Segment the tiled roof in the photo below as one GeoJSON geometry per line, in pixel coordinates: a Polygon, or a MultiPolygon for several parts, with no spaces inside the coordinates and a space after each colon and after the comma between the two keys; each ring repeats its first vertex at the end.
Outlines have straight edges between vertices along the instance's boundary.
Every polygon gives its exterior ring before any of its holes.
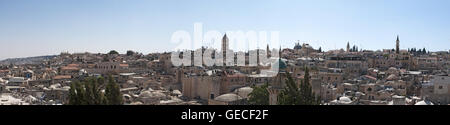
{"type": "Polygon", "coordinates": [[[55,76],[52,78],[56,80],[61,79],[69,79],[73,78],[69,75],[57,75],[59,76],[55,76]]]}
{"type": "Polygon", "coordinates": [[[61,67],[61,70],[79,70],[79,68],[77,67],[71,67],[67,66],[65,67],[61,67]]]}

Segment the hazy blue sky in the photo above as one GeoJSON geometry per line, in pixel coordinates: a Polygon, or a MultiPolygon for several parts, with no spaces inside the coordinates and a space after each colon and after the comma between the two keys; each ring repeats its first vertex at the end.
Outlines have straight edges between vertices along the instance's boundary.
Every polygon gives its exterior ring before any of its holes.
{"type": "Polygon", "coordinates": [[[297,40],[310,43],[314,47],[322,46],[325,50],[343,48],[348,41],[365,49],[371,49],[394,48],[396,35],[400,35],[401,48],[405,49],[413,47],[421,48],[425,47],[429,50],[450,50],[450,0],[219,0],[64,0],[0,0],[0,59],[54,54],[58,54],[63,51],[76,52],[105,52],[114,49],[122,53],[130,49],[145,53],[159,51],[171,50],[176,45],[169,42],[173,32],[180,30],[192,31],[194,22],[203,22],[204,31],[211,30],[217,30],[223,32],[230,30],[255,30],[280,31],[282,46],[291,48],[297,40]]]}

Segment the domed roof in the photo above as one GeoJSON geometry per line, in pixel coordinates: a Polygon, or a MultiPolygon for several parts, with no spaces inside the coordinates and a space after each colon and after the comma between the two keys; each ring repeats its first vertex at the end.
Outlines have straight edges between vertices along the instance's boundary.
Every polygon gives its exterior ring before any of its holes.
{"type": "Polygon", "coordinates": [[[345,97],[340,97],[339,100],[341,102],[348,103],[352,102],[350,98],[348,97],[343,96],[345,97]]]}
{"type": "Polygon", "coordinates": [[[392,74],[388,76],[387,79],[387,80],[392,81],[393,80],[397,80],[398,78],[396,75],[392,74]]]}
{"type": "Polygon", "coordinates": [[[214,100],[219,101],[226,102],[230,102],[242,99],[243,98],[238,95],[231,93],[227,93],[229,94],[224,94],[219,96],[214,99],[214,100]]]}
{"type": "Polygon", "coordinates": [[[391,67],[387,70],[392,70],[396,71],[398,69],[394,67],[391,67]]]}
{"type": "Polygon", "coordinates": [[[142,91],[140,95],[139,93],[139,98],[147,98],[152,97],[153,93],[152,95],[152,92],[148,91],[143,91],[143,93],[142,91]]]}
{"type": "Polygon", "coordinates": [[[123,94],[122,96],[127,98],[131,98],[132,97],[128,94],[123,94]]]}
{"type": "Polygon", "coordinates": [[[134,84],[134,81],[130,80],[129,81],[128,79],[127,84],[134,84]]]}
{"type": "Polygon", "coordinates": [[[421,101],[420,101],[415,104],[416,105],[435,105],[433,103],[429,101],[423,101],[425,100],[421,101]]]}
{"type": "Polygon", "coordinates": [[[249,94],[252,90],[253,92],[253,88],[249,87],[241,87],[243,88],[236,89],[235,92],[249,92],[249,94]]]}
{"type": "Polygon", "coordinates": [[[61,88],[69,90],[70,88],[70,86],[65,86],[61,88]]]}
{"type": "Polygon", "coordinates": [[[31,73],[35,73],[31,70],[29,69],[24,72],[31,73]]]}
{"type": "Polygon", "coordinates": [[[354,94],[358,96],[362,96],[367,95],[361,92],[357,92],[354,94]]]}
{"type": "Polygon", "coordinates": [[[133,102],[129,105],[143,105],[143,103],[138,101],[137,102],[133,102]]]}
{"type": "Polygon", "coordinates": [[[26,96],[24,100],[31,101],[35,101],[39,100],[31,95],[27,95],[29,96],[26,96]]]}
{"type": "Polygon", "coordinates": [[[241,87],[243,88],[236,89],[235,92],[239,94],[238,95],[244,98],[247,98],[248,97],[248,93],[249,95],[253,90],[253,88],[249,87],[241,87]]]}
{"type": "Polygon", "coordinates": [[[139,98],[162,98],[166,96],[166,95],[160,92],[156,91],[152,92],[148,91],[144,91],[139,94],[139,98]]]}
{"type": "Polygon", "coordinates": [[[172,93],[176,95],[182,95],[181,91],[177,90],[173,90],[172,93]]]}
{"type": "Polygon", "coordinates": [[[48,88],[52,89],[61,88],[61,84],[57,83],[57,84],[50,85],[50,87],[48,88]]]}
{"type": "Polygon", "coordinates": [[[284,62],[281,58],[279,59],[277,60],[279,61],[275,61],[277,62],[273,65],[278,66],[279,69],[286,69],[287,67],[287,65],[285,61],[284,62]]]}
{"type": "Polygon", "coordinates": [[[305,48],[312,48],[312,46],[306,43],[304,43],[303,46],[305,48]]]}
{"type": "Polygon", "coordinates": [[[140,98],[151,97],[151,92],[149,91],[144,91],[140,93],[139,96],[140,98]]]}
{"type": "Polygon", "coordinates": [[[295,50],[301,49],[303,47],[298,43],[296,43],[296,45],[294,47],[295,50]]]}

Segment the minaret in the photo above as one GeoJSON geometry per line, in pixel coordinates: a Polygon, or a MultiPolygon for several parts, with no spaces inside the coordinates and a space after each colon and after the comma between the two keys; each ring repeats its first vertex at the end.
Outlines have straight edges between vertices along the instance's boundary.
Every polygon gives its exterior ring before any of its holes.
{"type": "Polygon", "coordinates": [[[399,35],[397,35],[396,46],[396,52],[398,55],[400,50],[399,49],[400,44],[399,46],[400,43],[399,39],[399,35]]]}
{"type": "Polygon", "coordinates": [[[226,32],[224,36],[223,35],[222,44],[222,51],[223,57],[222,55],[223,59],[223,64],[225,65],[223,65],[225,68],[226,64],[226,52],[229,48],[229,39],[227,37],[226,32]]]}
{"type": "Polygon", "coordinates": [[[350,45],[348,41],[347,45],[346,52],[350,52],[350,45]]]}
{"type": "Polygon", "coordinates": [[[282,56],[282,50],[280,45],[279,52],[279,57],[281,60],[282,56]]]}

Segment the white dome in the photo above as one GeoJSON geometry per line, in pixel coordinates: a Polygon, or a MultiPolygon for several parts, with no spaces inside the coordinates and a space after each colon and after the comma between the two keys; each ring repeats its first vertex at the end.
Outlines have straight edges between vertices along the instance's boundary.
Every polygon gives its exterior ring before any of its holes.
{"type": "Polygon", "coordinates": [[[139,98],[145,98],[153,96],[151,95],[153,94],[149,91],[144,91],[139,94],[139,98]]]}
{"type": "Polygon", "coordinates": [[[225,102],[230,102],[242,99],[243,98],[237,95],[232,93],[227,93],[229,94],[224,94],[219,96],[215,98],[215,100],[225,102]]]}
{"type": "Polygon", "coordinates": [[[237,92],[239,96],[244,97],[242,98],[247,98],[248,97],[248,93],[249,95],[253,90],[253,88],[249,87],[241,87],[243,88],[236,89],[235,92],[237,92]]]}
{"type": "Polygon", "coordinates": [[[152,92],[153,96],[153,97],[160,98],[164,98],[166,95],[165,94],[158,91],[154,92],[152,92]]]}
{"type": "Polygon", "coordinates": [[[431,102],[427,101],[422,100],[424,101],[420,101],[415,104],[416,105],[435,105],[431,102]]]}
{"type": "Polygon", "coordinates": [[[398,78],[396,75],[392,74],[388,76],[387,79],[388,80],[397,80],[398,78]]]}
{"type": "Polygon", "coordinates": [[[361,92],[356,92],[355,94],[358,96],[362,96],[367,95],[361,92]]]}
{"type": "Polygon", "coordinates": [[[31,95],[27,95],[29,96],[25,97],[25,100],[30,101],[35,101],[39,100],[31,95]]]}
{"type": "Polygon", "coordinates": [[[388,70],[396,71],[397,69],[398,68],[392,67],[391,66],[388,70]]]}
{"type": "Polygon", "coordinates": [[[61,84],[57,83],[57,84],[50,85],[50,87],[48,88],[52,89],[61,88],[61,84]]]}
{"type": "Polygon", "coordinates": [[[173,90],[172,93],[176,95],[182,95],[181,91],[177,90],[173,90]]]}
{"type": "Polygon", "coordinates": [[[61,88],[69,90],[70,88],[70,86],[65,86],[61,88]]]}
{"type": "Polygon", "coordinates": [[[132,97],[128,94],[123,94],[123,97],[130,98],[132,97]]]}
{"type": "Polygon", "coordinates": [[[134,81],[130,80],[129,81],[128,79],[127,84],[134,84],[134,81]]]}
{"type": "Polygon", "coordinates": [[[249,92],[249,93],[254,89],[250,87],[244,87],[240,88],[234,91],[245,92],[249,92]]]}
{"type": "Polygon", "coordinates": [[[137,102],[133,102],[129,105],[143,105],[143,103],[138,101],[137,102]]]}
{"type": "Polygon", "coordinates": [[[147,91],[143,91],[143,92],[139,94],[139,98],[162,98],[166,96],[165,94],[157,91],[153,92],[147,91]]]}
{"type": "Polygon", "coordinates": [[[24,72],[31,73],[35,73],[31,70],[29,69],[24,72]]]}
{"type": "Polygon", "coordinates": [[[345,97],[340,97],[339,100],[340,102],[347,103],[352,102],[350,98],[343,96],[345,97]]]}

